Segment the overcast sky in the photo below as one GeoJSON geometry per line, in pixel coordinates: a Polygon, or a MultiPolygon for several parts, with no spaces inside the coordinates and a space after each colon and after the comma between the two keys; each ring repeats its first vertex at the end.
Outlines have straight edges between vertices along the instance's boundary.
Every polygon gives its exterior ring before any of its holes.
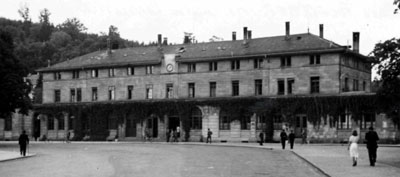
{"type": "Polygon", "coordinates": [[[252,32],[252,38],[281,35],[285,33],[285,22],[290,21],[291,33],[306,33],[308,29],[314,34],[319,34],[319,24],[324,24],[324,37],[342,45],[352,44],[352,31],[360,31],[360,52],[365,55],[370,54],[376,42],[400,36],[400,14],[394,15],[393,0],[244,0],[229,0],[224,1],[212,0],[201,0],[197,1],[191,0],[1,0],[0,17],[5,17],[11,19],[22,20],[17,11],[25,3],[30,9],[30,14],[33,21],[37,23],[40,10],[47,8],[51,13],[50,20],[55,25],[60,24],[68,18],[76,17],[88,28],[88,32],[92,33],[107,32],[110,25],[116,26],[122,37],[127,39],[148,42],[157,40],[157,34],[161,34],[173,43],[183,43],[184,32],[191,32],[199,42],[207,42],[214,35],[227,40],[231,40],[232,31],[236,31],[238,40],[243,38],[243,26],[248,27],[252,32]]]}

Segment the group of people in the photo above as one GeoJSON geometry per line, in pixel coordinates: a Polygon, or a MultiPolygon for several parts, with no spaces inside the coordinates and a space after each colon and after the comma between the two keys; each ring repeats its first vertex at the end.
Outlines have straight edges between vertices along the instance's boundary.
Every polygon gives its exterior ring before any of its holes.
{"type": "Polygon", "coordinates": [[[178,127],[177,126],[176,130],[172,129],[168,130],[166,134],[166,141],[169,142],[179,142],[180,134],[180,128],[178,127]]]}
{"type": "Polygon", "coordinates": [[[288,134],[290,135],[287,135],[285,130],[283,129],[281,133],[280,134],[282,149],[285,149],[285,147],[288,139],[290,144],[290,149],[293,149],[295,137],[295,135],[292,129],[290,133],[288,134]]]}
{"type": "MultiPolygon", "coordinates": [[[[370,166],[375,166],[377,155],[377,149],[378,147],[377,142],[379,141],[379,137],[378,134],[374,131],[373,127],[370,127],[368,132],[367,132],[365,136],[365,140],[367,144],[367,147],[369,156],[370,166]]],[[[352,134],[349,139],[348,145],[348,149],[353,162],[353,166],[356,166],[359,155],[358,148],[358,144],[359,138],[358,133],[355,129],[352,133],[352,134]]]]}

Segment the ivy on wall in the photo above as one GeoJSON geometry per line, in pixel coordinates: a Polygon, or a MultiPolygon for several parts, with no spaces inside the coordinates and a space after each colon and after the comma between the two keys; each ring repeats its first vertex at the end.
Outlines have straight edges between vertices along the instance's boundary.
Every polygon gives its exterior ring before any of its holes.
{"type": "Polygon", "coordinates": [[[34,105],[34,111],[43,114],[56,114],[60,112],[65,112],[77,118],[74,128],[78,137],[83,137],[86,132],[85,127],[90,126],[90,134],[99,136],[93,139],[104,139],[108,134],[110,115],[116,116],[118,125],[122,123],[127,115],[132,115],[137,119],[141,121],[153,115],[160,117],[164,115],[173,115],[177,113],[181,119],[183,127],[182,128],[189,137],[190,128],[188,121],[192,111],[197,106],[208,106],[217,107],[226,111],[233,120],[240,120],[240,116],[248,116],[254,113],[267,115],[278,114],[283,115],[289,119],[293,118],[295,114],[306,114],[309,122],[316,124],[321,121],[321,117],[325,119],[329,115],[337,119],[339,115],[345,113],[345,111],[352,113],[355,120],[360,120],[363,113],[370,112],[377,112],[379,106],[375,95],[350,95],[348,96],[304,96],[282,97],[247,97],[200,99],[184,99],[162,100],[121,101],[107,102],[73,103],[44,104],[34,105]]]}

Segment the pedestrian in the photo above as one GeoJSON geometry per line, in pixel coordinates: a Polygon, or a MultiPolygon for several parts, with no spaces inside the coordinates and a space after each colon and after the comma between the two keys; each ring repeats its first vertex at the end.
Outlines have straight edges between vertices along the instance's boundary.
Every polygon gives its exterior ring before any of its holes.
{"type": "Polygon", "coordinates": [[[282,131],[280,135],[281,139],[282,149],[285,149],[286,139],[287,141],[287,135],[284,129],[282,129],[282,131]]]}
{"type": "Polygon", "coordinates": [[[295,137],[295,135],[292,129],[291,132],[289,135],[289,137],[290,149],[294,149],[293,148],[295,137]]]}
{"type": "Polygon", "coordinates": [[[367,141],[367,146],[369,157],[370,162],[370,166],[375,166],[377,155],[377,150],[378,146],[377,142],[379,139],[378,135],[374,130],[372,126],[370,127],[369,128],[369,132],[367,132],[365,136],[365,140],[367,141]]]}
{"type": "Polygon", "coordinates": [[[208,128],[207,136],[206,143],[210,142],[209,143],[211,144],[212,138],[211,140],[212,134],[212,130],[211,132],[210,128],[208,128]]]}
{"type": "Polygon", "coordinates": [[[260,146],[263,146],[264,138],[264,134],[262,130],[259,135],[260,141],[259,142],[260,146]]]}
{"type": "Polygon", "coordinates": [[[69,143],[70,143],[70,131],[68,129],[67,133],[67,137],[66,140],[67,138],[66,142],[69,143]]]}
{"type": "Polygon", "coordinates": [[[26,156],[26,150],[27,146],[29,143],[29,139],[27,135],[26,134],[25,129],[23,132],[22,130],[22,134],[19,137],[20,155],[21,154],[22,156],[26,156]]]}
{"type": "Polygon", "coordinates": [[[303,128],[301,133],[302,139],[302,144],[308,143],[307,142],[307,136],[305,128],[304,130],[303,128]]]}
{"type": "Polygon", "coordinates": [[[178,125],[176,129],[177,139],[181,138],[180,137],[180,127],[178,125]]]}
{"type": "Polygon", "coordinates": [[[352,134],[349,139],[348,148],[350,155],[351,159],[352,157],[353,162],[353,166],[356,166],[357,164],[357,160],[359,156],[358,149],[358,144],[357,144],[359,140],[359,138],[357,130],[354,130],[352,133],[352,134]]]}
{"type": "Polygon", "coordinates": [[[172,136],[173,138],[172,142],[178,142],[177,132],[175,129],[172,134],[174,135],[172,136]]]}
{"type": "Polygon", "coordinates": [[[169,129],[166,133],[166,138],[167,144],[170,140],[171,134],[171,130],[169,129]]]}

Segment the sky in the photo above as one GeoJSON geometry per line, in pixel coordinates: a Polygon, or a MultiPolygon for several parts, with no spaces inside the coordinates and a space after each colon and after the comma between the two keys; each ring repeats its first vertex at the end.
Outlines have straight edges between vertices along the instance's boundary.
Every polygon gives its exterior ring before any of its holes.
{"type": "Polygon", "coordinates": [[[285,22],[290,21],[290,34],[310,32],[319,35],[319,24],[324,24],[324,37],[341,45],[352,45],[352,32],[360,32],[360,52],[367,56],[372,50],[377,42],[386,40],[394,37],[399,38],[400,32],[400,14],[393,14],[395,7],[392,0],[245,0],[124,0],[0,0],[0,17],[18,20],[22,20],[17,11],[24,3],[29,7],[32,20],[37,23],[40,10],[46,8],[51,12],[50,21],[55,25],[60,24],[68,18],[76,17],[88,28],[87,32],[94,33],[107,32],[110,25],[116,26],[122,38],[131,40],[148,42],[157,40],[157,34],[167,37],[169,43],[183,43],[184,32],[191,32],[199,42],[208,42],[213,35],[231,41],[232,32],[236,31],[238,39],[243,39],[243,26],[252,31],[252,38],[285,35],[285,22]]]}

